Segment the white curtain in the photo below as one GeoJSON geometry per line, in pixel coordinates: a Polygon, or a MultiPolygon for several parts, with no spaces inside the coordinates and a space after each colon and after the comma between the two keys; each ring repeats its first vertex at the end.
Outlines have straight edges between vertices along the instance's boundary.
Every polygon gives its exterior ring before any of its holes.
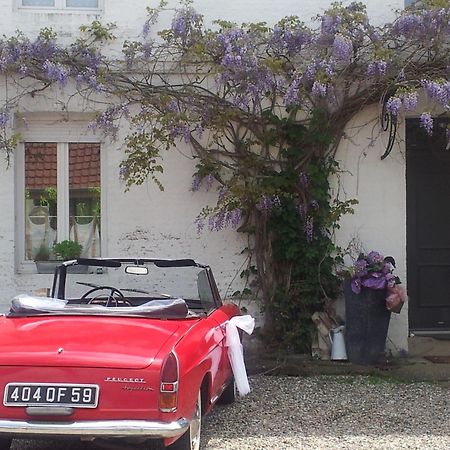
{"type": "Polygon", "coordinates": [[[37,252],[42,247],[46,247],[50,252],[56,239],[56,230],[50,226],[50,219],[48,207],[40,206],[36,206],[31,208],[26,217],[26,259],[33,260],[37,252]]]}
{"type": "Polygon", "coordinates": [[[88,223],[82,224],[77,222],[75,219],[72,223],[70,230],[70,239],[75,241],[83,245],[81,257],[95,257],[100,256],[100,234],[98,226],[98,221],[95,217],[88,223]]]}

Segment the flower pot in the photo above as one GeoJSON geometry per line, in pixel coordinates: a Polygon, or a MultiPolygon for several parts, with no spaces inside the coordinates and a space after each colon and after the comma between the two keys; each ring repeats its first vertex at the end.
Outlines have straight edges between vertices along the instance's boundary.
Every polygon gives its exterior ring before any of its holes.
{"type": "Polygon", "coordinates": [[[359,294],[355,294],[351,289],[350,281],[344,282],[344,291],[346,314],[346,348],[349,361],[356,364],[371,365],[385,362],[385,345],[391,314],[386,308],[386,289],[379,290],[363,288],[359,294]]]}

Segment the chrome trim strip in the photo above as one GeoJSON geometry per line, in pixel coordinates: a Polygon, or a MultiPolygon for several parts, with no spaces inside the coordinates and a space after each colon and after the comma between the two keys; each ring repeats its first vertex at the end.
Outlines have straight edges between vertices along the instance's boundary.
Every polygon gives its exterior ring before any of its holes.
{"type": "Polygon", "coordinates": [[[134,437],[167,438],[173,437],[183,434],[189,427],[190,421],[182,417],[179,421],[170,422],[135,420],[116,420],[67,422],[45,422],[14,420],[0,420],[0,436],[5,435],[21,437],[34,436],[57,436],[80,437],[88,436],[93,437],[134,437]]]}
{"type": "Polygon", "coordinates": [[[49,407],[33,406],[25,408],[26,413],[31,416],[68,416],[74,414],[74,408],[53,406],[49,407]]]}

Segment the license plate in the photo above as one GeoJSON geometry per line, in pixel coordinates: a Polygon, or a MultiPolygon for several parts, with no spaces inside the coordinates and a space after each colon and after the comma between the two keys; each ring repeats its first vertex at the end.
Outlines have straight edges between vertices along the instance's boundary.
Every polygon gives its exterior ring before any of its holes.
{"type": "Polygon", "coordinates": [[[8,406],[50,406],[54,405],[61,406],[66,406],[82,408],[96,408],[98,403],[99,389],[99,385],[85,384],[25,383],[10,383],[5,386],[3,405],[8,406]]]}

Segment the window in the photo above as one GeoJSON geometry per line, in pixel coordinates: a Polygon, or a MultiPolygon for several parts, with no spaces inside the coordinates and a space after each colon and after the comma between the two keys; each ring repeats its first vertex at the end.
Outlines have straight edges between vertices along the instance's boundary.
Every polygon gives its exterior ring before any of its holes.
{"type": "Polygon", "coordinates": [[[74,9],[99,9],[99,0],[19,0],[20,6],[25,7],[51,8],[54,9],[67,9],[65,8],[74,9]]]}
{"type": "Polygon", "coordinates": [[[55,0],[22,0],[22,6],[36,6],[40,7],[43,6],[54,7],[55,5],[55,0]]]}
{"type": "Polygon", "coordinates": [[[23,251],[20,260],[31,261],[41,252],[51,254],[53,243],[68,239],[79,242],[82,246],[82,256],[87,257],[100,256],[101,212],[100,143],[26,142],[23,147],[24,175],[24,215],[23,220],[24,240],[23,251]]]}
{"type": "Polygon", "coordinates": [[[69,7],[80,8],[98,8],[98,0],[66,0],[66,7],[71,8],[69,7]]]}

